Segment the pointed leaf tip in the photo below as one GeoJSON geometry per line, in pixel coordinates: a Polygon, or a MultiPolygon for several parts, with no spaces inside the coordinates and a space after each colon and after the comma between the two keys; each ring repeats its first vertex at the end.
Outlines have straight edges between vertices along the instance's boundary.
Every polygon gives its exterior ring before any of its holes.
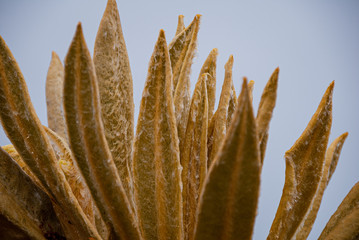
{"type": "MultiPolygon", "coordinates": [[[[249,98],[250,100],[250,94],[248,85],[248,81],[247,77],[243,77],[242,90],[243,93],[239,94],[242,95],[240,94],[244,94],[244,99],[246,102],[249,98]]],[[[239,102],[237,103],[238,105],[241,98],[240,96],[239,96],[238,101],[239,102]]]]}
{"type": "Polygon", "coordinates": [[[345,132],[333,141],[333,142],[329,147],[326,154],[331,158],[331,161],[329,169],[329,175],[327,179],[327,184],[328,184],[336,168],[339,158],[340,153],[344,143],[348,135],[348,132],[345,132]]]}
{"type": "Polygon", "coordinates": [[[248,84],[248,85],[252,87],[253,86],[254,86],[255,81],[254,80],[250,80],[248,84]]]}
{"type": "Polygon", "coordinates": [[[209,133],[208,144],[208,167],[210,167],[214,160],[218,152],[225,135],[226,131],[228,110],[229,105],[231,100],[231,96],[233,88],[232,74],[233,60],[233,55],[230,55],[229,59],[225,65],[225,74],[218,106],[216,111],[212,117],[210,121],[208,133],[209,133]]]}
{"type": "Polygon", "coordinates": [[[230,68],[232,68],[234,60],[234,58],[232,54],[229,56],[229,58],[225,66],[225,69],[230,68]]]}
{"type": "Polygon", "coordinates": [[[276,103],[277,94],[278,80],[279,72],[279,68],[277,67],[272,74],[263,91],[261,97],[256,119],[257,127],[257,132],[259,140],[261,159],[262,164],[263,162],[267,143],[268,139],[268,134],[270,123],[276,103]]]}
{"type": "Polygon", "coordinates": [[[182,32],[185,28],[184,21],[184,17],[183,15],[179,15],[178,18],[178,22],[176,31],[175,36],[176,36],[182,32]]]}
{"type": "Polygon", "coordinates": [[[303,239],[294,237],[298,229],[300,230],[301,225],[305,223],[305,218],[312,209],[310,206],[316,196],[317,190],[320,184],[325,160],[325,156],[332,120],[332,95],[334,84],[333,81],[329,86],[324,94],[316,111],[305,129],[299,138],[291,148],[285,153],[286,167],[286,174],[282,197],[267,240],[276,239],[303,239]]]}
{"type": "Polygon", "coordinates": [[[160,29],[159,34],[159,39],[162,38],[166,39],[165,38],[165,31],[162,29],[160,29]]]}
{"type": "MultiPolygon", "coordinates": [[[[313,224],[315,221],[322,199],[325,190],[330,180],[332,175],[334,172],[339,159],[340,154],[347,135],[347,132],[338,137],[331,143],[326,152],[325,157],[324,165],[320,182],[309,209],[306,214],[304,219],[301,224],[297,229],[293,239],[306,239],[310,233],[312,229],[313,224]]],[[[336,238],[327,238],[330,239],[338,239],[336,238]]]]}
{"type": "Polygon", "coordinates": [[[81,32],[81,34],[83,30],[82,29],[82,23],[80,22],[78,22],[76,29],[76,33],[81,32]]]}
{"type": "Polygon", "coordinates": [[[179,15],[178,18],[178,22],[181,28],[182,26],[184,30],[184,15],[179,15]]]}
{"type": "Polygon", "coordinates": [[[331,109],[332,103],[332,98],[334,86],[334,81],[332,81],[326,90],[322,98],[320,103],[319,108],[324,108],[328,105],[331,109]]]}
{"type": "Polygon", "coordinates": [[[133,90],[133,83],[129,58],[123,33],[118,8],[115,0],[109,0],[102,17],[100,25],[97,32],[94,49],[93,60],[96,71],[97,82],[99,87],[99,92],[101,107],[101,112],[105,135],[110,151],[126,193],[132,207],[132,191],[132,144],[134,136],[134,113],[133,90]]]}
{"type": "Polygon", "coordinates": [[[247,81],[248,81],[247,77],[243,77],[243,80],[242,87],[247,86],[248,86],[247,81]]]}
{"type": "Polygon", "coordinates": [[[52,51],[52,58],[54,58],[58,56],[55,51],[52,51]]]}
{"type": "Polygon", "coordinates": [[[260,180],[260,163],[255,121],[251,104],[249,100],[247,80],[244,77],[242,89],[234,116],[228,133],[214,162],[211,166],[206,178],[204,187],[200,197],[195,230],[195,239],[251,239],[257,208],[260,180]]]}
{"type": "Polygon", "coordinates": [[[170,60],[163,30],[161,30],[149,64],[147,78],[143,92],[140,108],[140,113],[138,117],[136,135],[133,146],[133,161],[134,193],[139,223],[145,239],[182,239],[182,215],[181,178],[177,132],[173,104],[171,84],[171,71],[170,60]]]}

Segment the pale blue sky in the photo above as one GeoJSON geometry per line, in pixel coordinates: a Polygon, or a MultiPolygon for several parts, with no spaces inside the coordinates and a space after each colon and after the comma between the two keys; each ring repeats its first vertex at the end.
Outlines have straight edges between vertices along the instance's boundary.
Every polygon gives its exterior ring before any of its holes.
{"type": "MultiPolygon", "coordinates": [[[[202,0],[168,1],[118,1],[122,25],[129,53],[134,83],[134,96],[137,116],[139,103],[147,72],[147,66],[160,28],[165,29],[167,41],[171,40],[174,34],[179,13],[185,15],[185,24],[188,25],[196,14],[203,14],[199,33],[198,52],[194,62],[191,78],[192,87],[197,79],[200,68],[211,49],[215,47],[219,50],[217,73],[217,100],[219,95],[224,74],[223,67],[230,54],[234,54],[234,66],[233,75],[237,94],[240,90],[242,76],[255,80],[254,105],[256,110],[263,87],[275,68],[280,67],[278,100],[271,125],[267,151],[262,174],[261,195],[256,223],[254,239],[265,239],[278,206],[284,182],[285,163],[283,157],[285,151],[289,149],[305,128],[316,108],[326,88],[332,80],[336,81],[333,100],[333,123],[330,141],[348,130],[349,135],[343,149],[336,172],[324,195],[318,217],[309,239],[316,239],[332,214],[350,189],[359,179],[359,160],[356,153],[359,141],[359,95],[359,5],[358,1],[294,1],[206,1],[202,0]]],[[[0,35],[4,38],[18,62],[27,82],[32,100],[40,120],[46,125],[45,79],[51,56],[51,51],[55,51],[64,59],[78,21],[82,22],[86,40],[91,52],[99,23],[107,1],[92,0],[60,1],[20,0],[12,1],[0,0],[0,35]]],[[[0,145],[10,143],[1,130],[0,137],[0,145]]]]}

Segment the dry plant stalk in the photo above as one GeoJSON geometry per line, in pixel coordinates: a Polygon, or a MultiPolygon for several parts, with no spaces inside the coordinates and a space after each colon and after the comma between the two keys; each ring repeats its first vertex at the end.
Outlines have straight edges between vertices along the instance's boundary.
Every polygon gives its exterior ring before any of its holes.
{"type": "MultiPolygon", "coordinates": [[[[90,55],[79,23],[64,63],[54,52],[47,75],[46,90],[49,127],[42,126],[32,105],[24,78],[12,54],[4,41],[0,36],[0,118],[4,129],[12,144],[0,148],[0,234],[3,239],[147,239],[207,240],[214,239],[252,239],[260,188],[260,178],[269,132],[270,123],[276,103],[279,69],[275,69],[263,91],[257,114],[252,107],[254,81],[248,82],[244,77],[241,94],[237,97],[232,78],[233,56],[226,62],[224,81],[218,107],[215,112],[216,73],[218,49],[214,48],[209,54],[200,72],[192,97],[190,93],[190,71],[197,44],[200,15],[195,16],[191,24],[185,28],[182,14],[179,18],[175,38],[167,45],[164,31],[160,30],[149,65],[147,80],[143,92],[135,135],[134,128],[134,103],[131,71],[116,1],[109,0],[98,31],[93,59],[90,55]]],[[[333,82],[329,86],[307,127],[291,149],[286,152],[286,177],[282,197],[268,239],[306,239],[311,231],[325,190],[335,170],[347,133],[342,134],[327,148],[332,120],[332,104],[333,82]]],[[[321,234],[320,239],[353,239],[359,237],[359,188],[357,183],[346,197],[321,234]]]]}

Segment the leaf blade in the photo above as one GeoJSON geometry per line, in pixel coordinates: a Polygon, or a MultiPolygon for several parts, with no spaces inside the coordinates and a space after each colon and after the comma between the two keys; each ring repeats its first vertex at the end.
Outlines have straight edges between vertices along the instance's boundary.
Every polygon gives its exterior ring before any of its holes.
{"type": "Polygon", "coordinates": [[[232,78],[233,59],[233,55],[231,55],[228,60],[225,66],[225,77],[222,88],[220,99],[217,110],[210,121],[208,133],[208,168],[211,166],[221,145],[226,132],[226,120],[228,112],[228,108],[233,85],[232,78]]]}
{"type": "Polygon", "coordinates": [[[115,236],[125,239],[138,239],[140,238],[136,223],[130,205],[118,174],[106,141],[101,116],[99,95],[94,66],[83,36],[81,24],[78,24],[74,38],[72,42],[65,60],[64,106],[70,144],[74,156],[90,190],[93,198],[104,220],[114,232],[115,236]]]}
{"type": "Polygon", "coordinates": [[[209,121],[212,118],[215,104],[216,84],[216,63],[218,54],[218,50],[219,49],[216,48],[212,49],[204,63],[200,71],[199,77],[201,77],[204,73],[208,73],[210,75],[207,79],[207,84],[208,106],[208,117],[209,121]]]}
{"type": "Polygon", "coordinates": [[[49,128],[58,134],[68,142],[66,126],[64,115],[63,106],[63,89],[64,73],[64,69],[60,59],[56,53],[52,51],[52,57],[47,75],[46,84],[46,94],[47,112],[48,124],[49,128]]]}
{"type": "Polygon", "coordinates": [[[325,153],[329,137],[332,118],[332,95],[334,83],[333,81],[326,91],[315,113],[304,131],[300,137],[285,155],[286,163],[286,175],[284,188],[280,203],[268,237],[268,239],[274,239],[283,238],[288,239],[292,237],[303,220],[317,189],[319,184],[324,163],[325,153]]]}
{"type": "Polygon", "coordinates": [[[184,21],[184,17],[183,15],[179,15],[178,18],[178,22],[176,31],[175,36],[176,36],[182,32],[185,28],[184,21]]]}
{"type": "Polygon", "coordinates": [[[19,68],[11,52],[4,41],[0,36],[0,116],[3,127],[18,153],[46,190],[53,202],[54,208],[62,224],[63,229],[67,237],[72,238],[81,238],[94,237],[99,239],[100,237],[87,218],[72,193],[70,187],[66,181],[64,176],[56,162],[55,154],[48,140],[32,105],[25,81],[19,68]]]}
{"type": "Polygon", "coordinates": [[[182,178],[183,192],[182,190],[183,202],[184,239],[192,239],[194,228],[199,195],[203,186],[204,180],[207,173],[207,145],[208,113],[208,101],[206,84],[208,80],[209,74],[205,73],[198,79],[193,95],[189,115],[186,131],[185,140],[183,147],[181,150],[181,164],[183,168],[182,173],[182,178]]]}
{"type": "Polygon", "coordinates": [[[131,169],[132,163],[131,164],[132,145],[134,134],[134,113],[133,90],[133,84],[130,66],[129,59],[123,34],[117,5],[115,0],[109,0],[102,18],[96,37],[94,52],[94,62],[99,90],[100,95],[102,119],[106,138],[113,160],[116,166],[124,188],[132,206],[133,196],[131,169]]]}
{"type": "Polygon", "coordinates": [[[357,182],[350,191],[339,206],[335,213],[331,217],[318,239],[320,240],[327,239],[355,239],[358,237],[359,227],[359,210],[358,206],[359,196],[359,182],[357,182]]]}
{"type": "Polygon", "coordinates": [[[134,145],[134,155],[133,162],[135,190],[135,198],[139,219],[143,232],[144,239],[181,239],[183,234],[182,219],[182,199],[180,185],[181,181],[180,170],[179,148],[178,141],[172,96],[170,60],[165,37],[164,31],[161,30],[150,61],[147,78],[142,97],[134,145]]]}
{"type": "Polygon", "coordinates": [[[295,239],[306,239],[310,233],[318,212],[324,192],[331,177],[339,158],[340,153],[348,133],[344,133],[333,141],[328,148],[326,152],[325,160],[324,165],[323,172],[318,188],[312,201],[309,210],[297,230],[294,236],[295,239]]]}
{"type": "MultiPolygon", "coordinates": [[[[187,123],[190,104],[190,73],[193,59],[195,54],[197,43],[197,37],[199,29],[200,15],[196,15],[193,21],[187,29],[183,31],[180,35],[177,36],[177,40],[182,38],[182,33],[185,37],[185,41],[180,44],[183,44],[179,58],[173,69],[173,85],[174,93],[173,98],[175,110],[176,118],[177,129],[180,146],[183,144],[186,126],[187,123]]],[[[170,54],[171,52],[171,43],[170,45],[170,54]]]]}
{"type": "Polygon", "coordinates": [[[276,68],[266,85],[263,91],[258,109],[256,120],[258,131],[259,142],[261,151],[261,161],[263,165],[264,156],[265,156],[266,145],[268,138],[269,125],[272,117],[273,112],[276,102],[277,93],[278,81],[279,68],[276,68]]]}
{"type": "Polygon", "coordinates": [[[51,200],[44,191],[35,184],[32,181],[29,176],[27,176],[11,157],[1,148],[0,149],[0,198],[0,203],[1,213],[7,217],[12,222],[23,230],[32,237],[39,239],[45,239],[43,236],[50,233],[55,233],[59,236],[63,236],[63,232],[59,221],[52,206],[51,200]]]}
{"type": "Polygon", "coordinates": [[[239,98],[238,107],[229,131],[223,144],[220,153],[210,168],[200,200],[200,207],[197,213],[198,219],[195,234],[195,239],[251,239],[253,230],[259,192],[261,166],[260,162],[255,120],[252,107],[249,98],[249,94],[246,80],[244,80],[241,94],[239,98]]]}

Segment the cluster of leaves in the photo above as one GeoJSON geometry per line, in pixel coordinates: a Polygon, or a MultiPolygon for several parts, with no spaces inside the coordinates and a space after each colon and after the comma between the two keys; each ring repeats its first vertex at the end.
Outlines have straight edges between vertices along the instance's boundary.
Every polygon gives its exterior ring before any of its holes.
{"type": "MultiPolygon", "coordinates": [[[[164,31],[160,31],[150,62],[135,134],[132,77],[118,12],[115,0],[109,0],[97,34],[93,59],[89,53],[79,24],[63,65],[55,52],[49,68],[46,86],[48,113],[48,127],[41,124],[32,106],[25,82],[18,65],[4,41],[0,37],[0,118],[5,131],[13,144],[0,148],[0,231],[4,239],[100,239],[251,239],[257,210],[261,170],[265,154],[270,120],[275,106],[279,69],[275,69],[264,90],[256,116],[252,107],[252,91],[254,82],[244,78],[241,92],[237,98],[232,79],[233,55],[225,65],[225,77],[218,106],[215,112],[216,70],[217,49],[212,50],[202,68],[192,96],[190,92],[190,70],[196,47],[200,18],[198,14],[187,28],[180,15],[175,38],[167,46],[164,31]]],[[[285,153],[286,177],[282,197],[268,239],[307,239],[317,214],[324,191],[336,167],[347,132],[340,136],[327,148],[332,119],[332,94],[335,83],[331,83],[306,129],[290,150],[285,153]]],[[[327,224],[319,239],[352,239],[359,236],[359,185],[356,184],[327,224]]]]}

